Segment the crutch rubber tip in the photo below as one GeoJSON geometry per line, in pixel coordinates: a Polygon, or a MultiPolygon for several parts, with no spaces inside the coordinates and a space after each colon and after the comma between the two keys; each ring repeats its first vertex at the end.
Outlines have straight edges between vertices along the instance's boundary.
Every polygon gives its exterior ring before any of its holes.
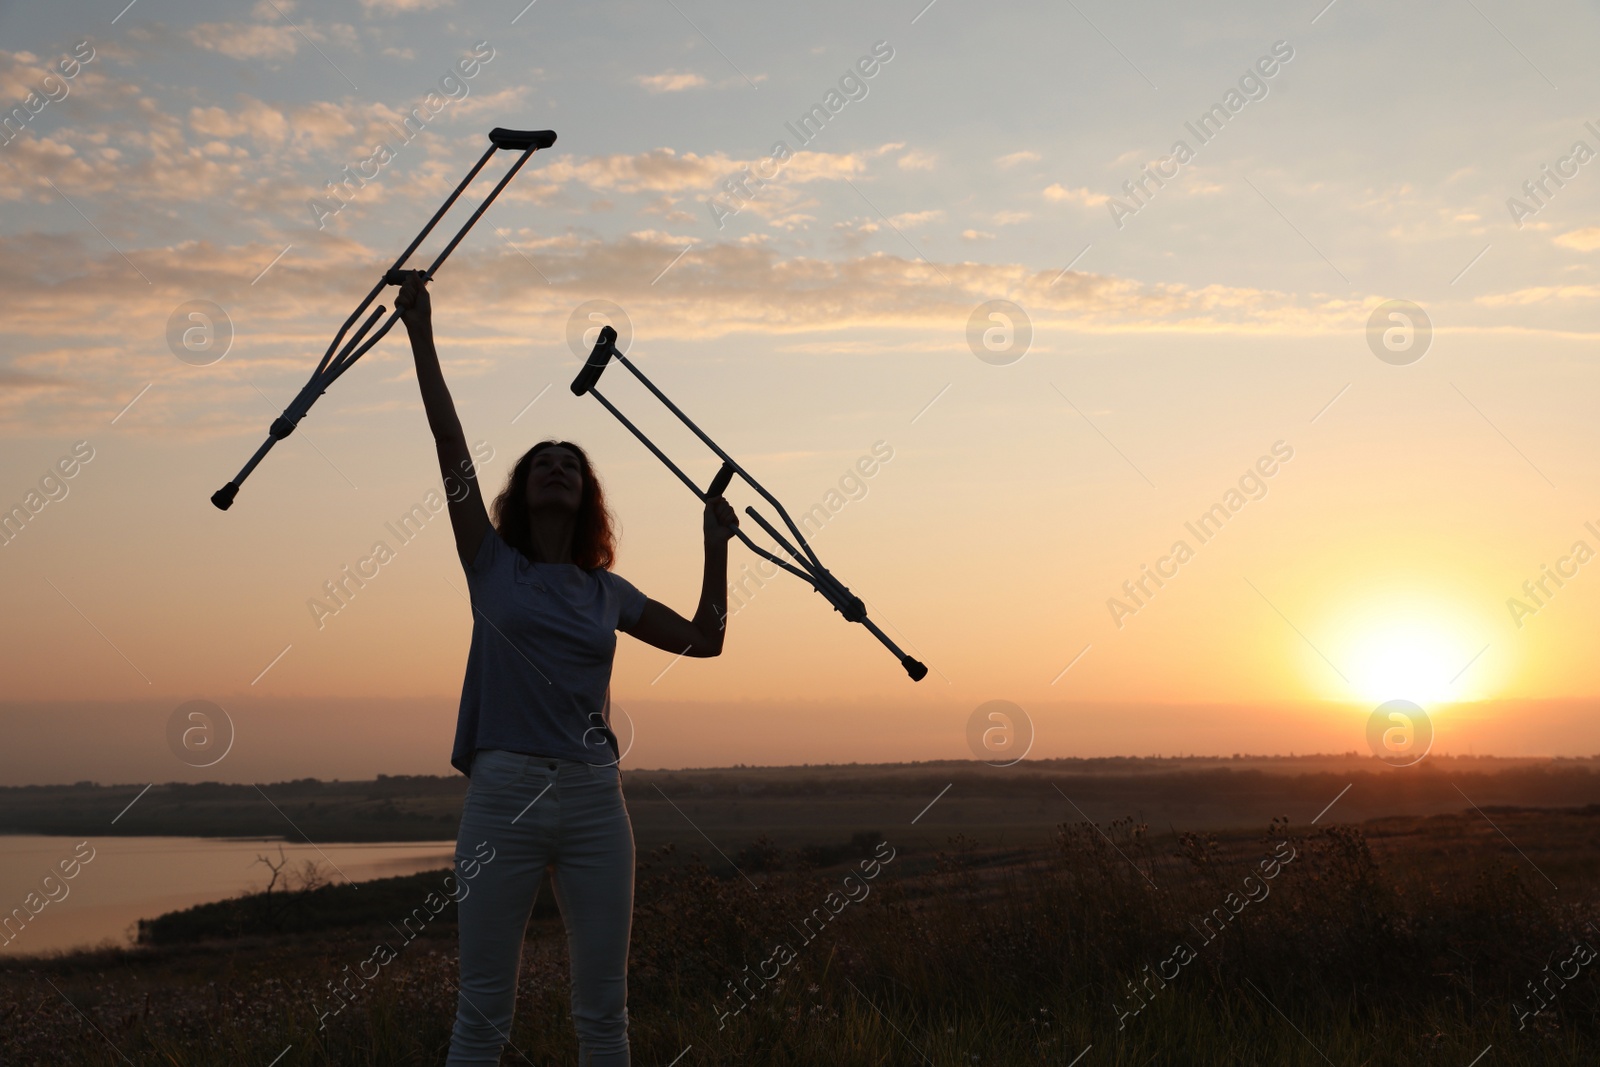
{"type": "Polygon", "coordinates": [[[901,661],[912,681],[919,681],[926,676],[928,670],[926,666],[919,661],[909,656],[907,656],[901,661]]]}
{"type": "Polygon", "coordinates": [[[231,506],[240,487],[237,483],[230,482],[211,496],[211,502],[220,510],[228,510],[231,506]]]}

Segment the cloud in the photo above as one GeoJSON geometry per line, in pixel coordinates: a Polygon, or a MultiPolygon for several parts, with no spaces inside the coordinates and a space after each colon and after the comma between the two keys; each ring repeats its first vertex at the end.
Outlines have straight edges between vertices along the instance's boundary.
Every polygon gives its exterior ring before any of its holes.
{"type": "Polygon", "coordinates": [[[702,87],[708,84],[707,79],[697,73],[673,73],[669,72],[655,75],[638,75],[633,80],[652,94],[656,94],[685,91],[689,89],[702,87]]]}
{"type": "Polygon", "coordinates": [[[942,220],[946,214],[943,210],[935,209],[918,212],[908,212],[894,215],[889,219],[896,227],[905,228],[911,228],[921,226],[934,221],[942,220]]]}
{"type": "Polygon", "coordinates": [[[286,24],[201,23],[192,28],[186,35],[190,42],[203,49],[216,52],[239,60],[289,58],[296,54],[301,38],[294,28],[286,24]]]}
{"type": "Polygon", "coordinates": [[[1584,252],[1593,251],[1600,248],[1600,226],[1589,226],[1554,237],[1553,243],[1562,247],[1584,252]]]}
{"type": "Polygon", "coordinates": [[[448,106],[447,114],[463,117],[486,115],[492,117],[526,110],[532,91],[530,82],[543,79],[544,71],[539,68],[524,68],[516,72],[516,84],[491,92],[473,87],[470,95],[448,106]]]}
{"type": "MultiPolygon", "coordinates": [[[[600,194],[637,193],[687,196],[701,202],[715,193],[738,205],[739,214],[748,214],[780,229],[791,229],[813,220],[807,209],[816,203],[805,186],[817,181],[839,181],[866,173],[867,161],[860,155],[806,151],[794,152],[770,182],[748,181],[749,197],[737,196],[721,187],[725,179],[739,179],[746,171],[771,173],[771,164],[765,157],[742,160],[720,154],[701,156],[689,151],[681,154],[670,148],[658,148],[639,153],[581,158],[564,155],[542,166],[538,178],[557,187],[580,185],[600,194]]],[[[703,206],[699,207],[700,217],[710,218],[703,206]]]]}
{"type": "Polygon", "coordinates": [[[1600,285],[1583,285],[1530,287],[1506,293],[1481,295],[1475,302],[1486,307],[1504,307],[1554,303],[1578,300],[1589,302],[1600,296],[1600,285]]]}
{"type": "Polygon", "coordinates": [[[905,170],[934,170],[938,158],[934,155],[913,150],[903,155],[898,161],[899,168],[905,170]]]}
{"type": "Polygon", "coordinates": [[[635,154],[620,154],[582,158],[564,155],[543,165],[540,174],[544,180],[559,183],[576,182],[598,191],[673,193],[705,190],[727,175],[737,173],[745,164],[720,155],[701,156],[689,151],[681,155],[671,148],[658,148],[635,154]]]}
{"type": "Polygon", "coordinates": [[[686,235],[675,235],[666,231],[650,229],[630,232],[627,236],[628,240],[649,244],[656,244],[667,245],[680,250],[687,245],[698,243],[700,239],[696,236],[686,235]]]}
{"type": "MultiPolygon", "coordinates": [[[[72,123],[15,141],[0,153],[0,202],[58,203],[56,188],[77,203],[104,203],[111,214],[89,212],[117,241],[117,226],[191,234],[193,226],[173,227],[177,211],[192,223],[202,217],[209,228],[225,227],[236,240],[250,233],[280,237],[279,248],[313,219],[307,200],[324,195],[325,182],[340,179],[341,167],[369,160],[381,142],[389,145],[398,162],[380,170],[359,188],[355,213],[341,212],[339,224],[394,201],[437,201],[457,183],[465,166],[464,139],[482,145],[479,119],[524,109],[531,89],[522,82],[494,92],[487,77],[479,78],[468,97],[448,104],[408,144],[395,128],[410,107],[421,104],[424,92],[386,104],[320,101],[291,104],[240,94],[168,114],[149,92],[159,87],[123,81],[108,83],[95,65],[81,72],[68,102],[72,123]]],[[[537,164],[508,194],[508,199],[542,201],[559,190],[537,180],[537,164]]],[[[0,54],[0,79],[8,66],[0,54]]]]}
{"type": "MultiPolygon", "coordinates": [[[[205,433],[259,434],[261,399],[247,386],[245,367],[273,397],[297,387],[341,320],[371,285],[373,265],[393,255],[482,150],[484,118],[528,110],[536,91],[494,66],[408,145],[395,140],[391,123],[421,96],[382,103],[167,93],[157,79],[106,79],[96,63],[77,78],[64,123],[13,142],[0,157],[0,201],[13,204],[20,226],[0,238],[0,281],[10,296],[0,387],[0,427],[42,428],[112,416],[150,381],[162,379],[124,424],[175,434],[191,419],[205,433]],[[175,362],[165,343],[166,318],[178,304],[202,295],[225,306],[241,328],[241,353],[199,374],[175,362]],[[396,160],[354,190],[348,207],[319,232],[306,206],[345,165],[367,159],[380,140],[397,150],[396,160]],[[106,237],[78,222],[61,195],[76,204],[106,237]]],[[[1351,304],[1254,289],[1143,284],[1137,280],[995,261],[994,230],[1030,219],[1025,210],[978,211],[954,224],[937,208],[895,215],[897,227],[947,229],[966,243],[949,261],[925,262],[907,251],[877,215],[829,229],[839,214],[820,205],[829,183],[897,170],[904,144],[838,152],[798,151],[741,206],[742,230],[714,231],[703,202],[726,179],[767,160],[662,148],[600,156],[541,153],[452,259],[436,290],[439,306],[450,308],[464,361],[484,372],[537,336],[561,338],[566,315],[582,300],[604,292],[665,338],[695,339],[736,331],[824,339],[854,329],[960,330],[975,303],[1005,295],[1026,307],[1036,323],[1067,330],[1280,332],[1358,329],[1363,317],[1351,304]],[[694,237],[701,239],[654,287],[649,283],[694,237]],[[596,199],[616,204],[615,217],[597,215],[596,199]]],[[[374,349],[369,361],[391,364],[371,381],[405,372],[403,337],[374,349]]],[[[1062,198],[1092,205],[1105,199],[1057,186],[1062,198]]]]}
{"type": "Polygon", "coordinates": [[[242,97],[235,109],[230,110],[217,106],[190,108],[189,125],[197,132],[210,137],[229,139],[247,137],[263,149],[281,147],[289,137],[289,117],[283,110],[268,105],[257,99],[242,97]]]}
{"type": "Polygon", "coordinates": [[[284,0],[274,4],[258,2],[251,12],[259,20],[254,23],[219,22],[198,24],[184,35],[194,46],[240,60],[269,60],[290,58],[297,54],[299,44],[303,41],[327,43],[330,39],[344,47],[353,49],[359,46],[360,36],[354,27],[346,23],[332,23],[321,29],[309,20],[292,24],[287,20],[295,5],[284,0]]]}
{"type": "Polygon", "coordinates": [[[1058,182],[1042,190],[1046,199],[1059,202],[1063,201],[1076,202],[1088,207],[1096,207],[1106,203],[1109,199],[1108,195],[1095,193],[1085,188],[1072,189],[1063,186],[1058,182]]]}
{"type": "Polygon", "coordinates": [[[783,172],[784,180],[791,180],[803,183],[820,180],[840,180],[864,173],[868,167],[863,159],[851,153],[842,154],[802,151],[795,153],[786,165],[783,172]]]}
{"type": "MultiPolygon", "coordinates": [[[[372,157],[379,144],[388,144],[398,160],[359,185],[351,205],[327,225],[346,229],[400,202],[438,201],[461,178],[465,142],[481,143],[480,119],[493,125],[495,115],[525,111],[535,90],[527,84],[530,70],[518,70],[516,84],[496,89],[492,67],[465,98],[450,104],[409,144],[397,136],[395,126],[422,96],[379,104],[353,99],[290,104],[246,95],[188,103],[173,115],[163,107],[158,82],[109,81],[96,65],[82,72],[63,111],[73,122],[14,140],[0,156],[0,203],[58,204],[58,190],[81,204],[119,244],[130,230],[171,232],[177,240],[195,230],[171,226],[178,213],[239,241],[251,235],[275,240],[279,249],[317,223],[307,201],[325,195],[325,184],[372,157]],[[89,210],[96,202],[107,206],[104,214],[89,210]]],[[[502,198],[507,205],[554,204],[563,212],[584,212],[595,198],[612,202],[623,193],[693,202],[665,206],[675,223],[708,218],[703,201],[728,178],[767,163],[765,155],[748,159],[663,149],[588,158],[545,153],[502,198]]],[[[774,180],[755,189],[740,211],[747,219],[777,231],[806,227],[819,212],[811,184],[865,175],[873,150],[861,154],[800,151],[790,156],[774,180]]],[[[29,71],[27,62],[0,51],[0,79],[29,71]]],[[[655,206],[621,204],[624,210],[660,211],[655,206]]]]}
{"type": "Polygon", "coordinates": [[[1023,150],[1000,157],[995,161],[996,165],[1004,169],[1009,169],[1025,162],[1038,162],[1041,158],[1039,153],[1028,150],[1023,150]]]}
{"type": "Polygon", "coordinates": [[[454,0],[360,0],[361,5],[366,11],[386,14],[434,10],[452,5],[454,0]]]}
{"type": "MultiPolygon", "coordinates": [[[[523,359],[530,337],[558,338],[573,307],[602,292],[663,339],[696,340],[733,334],[838,336],[865,329],[959,331],[975,303],[1003,295],[1027,308],[1037,327],[1105,332],[1345,333],[1364,320],[1360,301],[1216,285],[1200,288],[1002,262],[928,261],[881,251],[855,251],[835,260],[787,250],[764,238],[698,242],[656,285],[651,282],[696,235],[692,227],[684,234],[649,228],[615,238],[524,229],[462,247],[436,283],[435,316],[466,367],[486,372],[502,360],[523,359]]],[[[95,234],[0,236],[0,282],[11,300],[6,354],[0,358],[0,382],[26,384],[26,389],[0,389],[0,432],[22,434],[111,416],[152,379],[160,381],[128,428],[151,433],[260,434],[263,405],[251,382],[273,395],[292,392],[309,372],[308,353],[320,353],[371,283],[376,250],[332,233],[294,248],[256,285],[251,280],[284,249],[282,243],[188,241],[168,247],[122,247],[150,284],[95,234]],[[199,375],[177,365],[164,342],[167,315],[198,293],[221,304],[248,333],[248,360],[230,357],[199,375]]],[[[385,341],[365,359],[390,366],[369,375],[367,388],[405,374],[404,339],[385,341]]]]}
{"type": "Polygon", "coordinates": [[[0,386],[13,389],[39,388],[49,386],[57,386],[70,384],[59,376],[34,374],[26,372],[0,368],[0,386]]]}

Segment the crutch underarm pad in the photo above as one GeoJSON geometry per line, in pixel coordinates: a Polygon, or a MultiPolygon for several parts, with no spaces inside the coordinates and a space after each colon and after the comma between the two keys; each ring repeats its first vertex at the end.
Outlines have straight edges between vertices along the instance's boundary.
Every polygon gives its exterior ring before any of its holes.
{"type": "Polygon", "coordinates": [[[550,130],[536,131],[521,131],[495,127],[489,134],[490,141],[498,148],[523,150],[528,148],[539,149],[546,149],[555,143],[557,136],[555,132],[550,130]]]}
{"type": "Polygon", "coordinates": [[[590,356],[570,386],[572,393],[577,396],[581,396],[588,392],[597,382],[615,350],[614,346],[617,336],[615,329],[610,326],[604,326],[601,330],[590,356]]]}

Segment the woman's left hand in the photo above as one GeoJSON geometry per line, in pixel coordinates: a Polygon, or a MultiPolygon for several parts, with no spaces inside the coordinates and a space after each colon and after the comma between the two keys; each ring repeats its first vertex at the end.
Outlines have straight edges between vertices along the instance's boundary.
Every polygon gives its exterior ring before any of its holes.
{"type": "Polygon", "coordinates": [[[723,496],[719,495],[707,499],[704,513],[703,528],[705,539],[708,544],[721,544],[732,538],[739,523],[737,515],[733,508],[723,496]]]}

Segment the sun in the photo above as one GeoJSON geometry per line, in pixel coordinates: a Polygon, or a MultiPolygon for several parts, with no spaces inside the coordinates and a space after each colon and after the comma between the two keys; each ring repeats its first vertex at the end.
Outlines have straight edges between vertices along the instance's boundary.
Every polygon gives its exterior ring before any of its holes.
{"type": "Polygon", "coordinates": [[[1410,601],[1396,604],[1366,606],[1349,612],[1337,627],[1327,655],[1343,678],[1344,697],[1375,705],[1392,700],[1408,700],[1425,707],[1446,703],[1482,699],[1490,689],[1489,660],[1484,659],[1489,643],[1480,625],[1468,613],[1450,610],[1448,606],[1410,601]]]}
{"type": "Polygon", "coordinates": [[[1352,644],[1346,671],[1358,696],[1373,702],[1401,699],[1427,706],[1449,700],[1457,696],[1456,690],[1473,652],[1426,623],[1409,623],[1397,620],[1364,631],[1352,644]]]}

